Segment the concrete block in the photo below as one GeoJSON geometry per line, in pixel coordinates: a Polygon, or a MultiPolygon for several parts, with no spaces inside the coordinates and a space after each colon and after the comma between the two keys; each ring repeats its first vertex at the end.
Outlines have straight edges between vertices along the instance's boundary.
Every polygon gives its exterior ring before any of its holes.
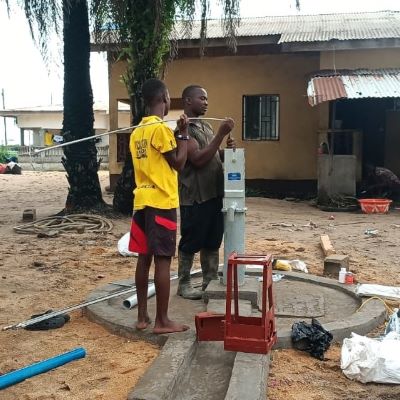
{"type": "MultiPolygon", "coordinates": [[[[239,300],[247,300],[251,302],[252,307],[257,308],[258,278],[254,277],[248,277],[246,276],[244,284],[241,286],[239,286],[239,300]]],[[[203,298],[206,303],[211,299],[226,299],[226,286],[216,280],[210,281],[210,283],[204,293],[203,298]]]]}
{"type": "Polygon", "coordinates": [[[196,345],[195,337],[194,336],[185,340],[178,340],[170,337],[159,355],[134,388],[128,395],[128,400],[172,400],[174,387],[176,386],[184,373],[189,367],[195,351],[196,345]]]}
{"type": "Polygon", "coordinates": [[[26,209],[23,211],[23,215],[22,220],[25,222],[31,222],[36,220],[36,209],[26,209]]]}
{"type": "Polygon", "coordinates": [[[270,355],[252,354],[238,352],[236,355],[231,377],[225,400],[266,400],[267,380],[269,371],[270,355]]]}
{"type": "MultiPolygon", "coordinates": [[[[220,314],[225,314],[226,310],[226,301],[224,300],[210,299],[207,305],[207,310],[208,312],[212,312],[220,314]]],[[[239,315],[242,316],[251,316],[252,314],[252,309],[251,302],[249,301],[243,300],[239,300],[239,315]]],[[[233,313],[234,308],[233,301],[232,302],[232,307],[231,309],[233,313]]]]}
{"type": "Polygon", "coordinates": [[[334,248],[328,235],[322,235],[321,234],[320,239],[321,246],[325,256],[327,257],[331,255],[336,253],[334,248]]]}
{"type": "Polygon", "coordinates": [[[339,272],[342,267],[348,269],[349,265],[349,256],[345,255],[335,254],[333,254],[325,258],[324,263],[324,274],[325,276],[329,276],[336,279],[338,278],[339,272]]]}

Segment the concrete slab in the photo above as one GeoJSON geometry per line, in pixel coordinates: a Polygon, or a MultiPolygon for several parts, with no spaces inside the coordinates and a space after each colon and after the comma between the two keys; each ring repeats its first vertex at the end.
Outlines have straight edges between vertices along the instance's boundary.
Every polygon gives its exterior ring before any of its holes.
{"type": "MultiPolygon", "coordinates": [[[[214,299],[210,299],[207,305],[207,310],[208,312],[212,312],[220,314],[225,314],[226,308],[226,301],[222,299],[220,300],[214,299]]],[[[252,314],[252,306],[250,301],[240,300],[239,301],[239,314],[242,316],[251,316],[252,314]]],[[[234,309],[233,300],[232,302],[232,310],[234,309]]]]}
{"type": "MultiPolygon", "coordinates": [[[[239,287],[239,300],[246,300],[250,301],[253,307],[257,307],[257,299],[258,283],[257,278],[251,277],[246,276],[245,281],[243,285],[239,287]]],[[[225,299],[226,291],[226,286],[217,280],[211,281],[206,290],[203,297],[205,302],[208,302],[209,299],[225,299]]]]}
{"type": "MultiPolygon", "coordinates": [[[[141,331],[135,330],[135,323],[137,319],[137,311],[136,307],[130,310],[123,307],[122,303],[130,295],[122,295],[103,302],[97,303],[87,307],[85,311],[89,319],[102,325],[111,332],[124,337],[146,340],[159,345],[164,345],[167,339],[171,335],[154,335],[151,328],[141,331]]],[[[200,312],[207,311],[204,302],[200,300],[188,300],[176,295],[177,285],[177,281],[171,281],[169,315],[176,321],[189,325],[193,331],[194,327],[194,315],[200,312]]],[[[99,288],[90,294],[87,300],[92,300],[92,299],[116,292],[127,286],[132,286],[133,280],[122,280],[120,281],[111,283],[99,288]]],[[[148,308],[150,316],[154,321],[155,313],[155,297],[151,297],[148,301],[148,308]]],[[[185,337],[186,333],[173,334],[174,336],[185,337]]],[[[198,278],[194,278],[192,283],[196,284],[198,278]]],[[[200,277],[199,283],[202,281],[200,277]]]]}
{"type": "Polygon", "coordinates": [[[182,379],[181,376],[183,372],[188,370],[192,360],[194,352],[196,351],[196,341],[193,333],[192,337],[180,338],[171,336],[168,341],[164,346],[160,354],[149,369],[145,373],[133,390],[128,395],[128,400],[171,400],[175,399],[174,392],[182,379]]]}
{"type": "Polygon", "coordinates": [[[251,354],[239,352],[236,355],[235,361],[228,389],[224,400],[265,400],[267,392],[266,384],[269,372],[270,354],[265,355],[257,354],[251,354]]]}
{"type": "Polygon", "coordinates": [[[190,367],[183,371],[181,383],[176,387],[171,398],[175,400],[219,400],[224,399],[228,389],[236,354],[235,352],[224,351],[222,342],[198,342],[190,367]]]}
{"type": "MultiPolygon", "coordinates": [[[[135,331],[136,310],[123,309],[122,302],[127,296],[122,296],[87,307],[86,312],[89,318],[101,324],[114,333],[132,338],[148,340],[164,346],[159,356],[129,396],[129,400],[171,400],[222,399],[231,400],[244,398],[249,400],[265,398],[266,384],[265,376],[269,363],[269,358],[265,356],[234,353],[224,351],[222,343],[196,343],[194,328],[194,315],[205,310],[205,302],[185,300],[175,294],[177,283],[171,282],[170,314],[175,319],[190,325],[192,329],[183,333],[171,335],[153,335],[150,329],[143,331],[135,331]],[[252,382],[248,386],[242,382],[252,382]]],[[[355,286],[339,284],[336,280],[299,273],[278,271],[285,276],[281,281],[274,283],[274,294],[277,316],[278,341],[275,348],[291,347],[291,327],[294,322],[305,320],[309,321],[315,316],[333,336],[335,342],[349,336],[352,331],[364,335],[382,323],[385,317],[385,308],[379,300],[371,300],[361,307],[362,300],[354,292],[355,286]]],[[[246,277],[246,287],[240,287],[241,293],[247,293],[244,298],[252,304],[251,315],[260,315],[257,305],[258,279],[246,277]]],[[[212,308],[216,301],[223,310],[225,302],[221,300],[225,293],[225,287],[214,280],[204,295],[212,308]]],[[[130,285],[132,281],[124,281],[104,286],[91,293],[88,300],[122,289],[118,285],[130,285]]],[[[149,303],[150,314],[154,316],[155,298],[150,298],[149,303]]]]}

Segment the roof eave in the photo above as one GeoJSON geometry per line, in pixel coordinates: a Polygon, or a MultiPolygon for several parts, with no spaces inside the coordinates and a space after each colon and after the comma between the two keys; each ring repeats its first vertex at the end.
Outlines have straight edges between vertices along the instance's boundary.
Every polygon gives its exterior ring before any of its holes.
{"type": "Polygon", "coordinates": [[[328,41],[302,42],[281,43],[283,53],[284,52],[298,52],[319,51],[346,50],[365,49],[388,48],[400,48],[400,39],[396,38],[384,38],[382,39],[364,39],[342,40],[335,39],[328,41]]]}

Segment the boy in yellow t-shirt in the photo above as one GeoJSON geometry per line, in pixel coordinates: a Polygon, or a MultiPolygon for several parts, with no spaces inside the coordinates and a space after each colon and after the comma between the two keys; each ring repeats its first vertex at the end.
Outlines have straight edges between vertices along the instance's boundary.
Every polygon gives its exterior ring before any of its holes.
{"type": "Polygon", "coordinates": [[[170,289],[170,270],[171,258],[175,255],[176,243],[177,211],[179,205],[177,171],[182,170],[187,159],[188,121],[186,115],[182,115],[178,121],[179,133],[175,136],[173,131],[161,121],[168,113],[170,106],[170,98],[166,85],[159,79],[150,79],[143,84],[142,92],[148,115],[141,120],[140,126],[133,131],[130,138],[130,150],[132,155],[135,177],[136,187],[134,191],[134,213],[132,218],[129,250],[139,254],[135,276],[138,304],[138,320],[136,326],[138,330],[146,329],[150,323],[150,318],[147,311],[147,294],[149,269],[154,256],[155,270],[154,278],[156,290],[156,316],[153,333],[171,333],[185,331],[190,327],[173,321],[168,318],[168,308],[170,289]]]}

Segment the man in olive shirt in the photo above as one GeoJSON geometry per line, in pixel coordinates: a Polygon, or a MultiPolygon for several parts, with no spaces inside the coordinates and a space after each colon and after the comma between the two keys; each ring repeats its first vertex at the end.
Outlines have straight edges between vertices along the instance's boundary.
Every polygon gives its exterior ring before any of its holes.
{"type": "MultiPolygon", "coordinates": [[[[185,167],[179,174],[179,187],[181,230],[181,237],[178,248],[179,276],[179,284],[177,294],[188,299],[198,299],[202,297],[202,292],[193,288],[190,282],[190,271],[192,267],[195,253],[200,252],[200,259],[203,276],[202,290],[204,290],[212,279],[217,279],[219,260],[218,254],[224,232],[222,208],[222,199],[224,194],[223,179],[223,151],[219,149],[223,139],[227,137],[227,147],[234,148],[235,144],[234,140],[228,136],[234,126],[234,121],[228,117],[221,124],[216,134],[207,122],[200,120],[191,120],[188,131],[190,136],[188,143],[187,160],[185,167]]],[[[191,85],[184,89],[182,96],[185,114],[189,117],[200,117],[206,113],[208,104],[207,91],[199,85],[191,85]]]]}

